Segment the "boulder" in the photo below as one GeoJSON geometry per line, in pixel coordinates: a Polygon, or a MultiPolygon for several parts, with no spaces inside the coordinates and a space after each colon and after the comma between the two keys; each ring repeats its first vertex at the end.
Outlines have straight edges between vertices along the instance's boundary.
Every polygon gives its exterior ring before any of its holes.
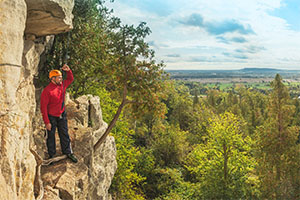
{"type": "Polygon", "coordinates": [[[34,39],[36,37],[49,35],[63,33],[61,32],[66,32],[72,29],[72,18],[73,20],[72,10],[74,6],[74,0],[26,0],[27,6],[28,7],[27,12],[27,16],[25,33],[30,39],[34,39]]]}

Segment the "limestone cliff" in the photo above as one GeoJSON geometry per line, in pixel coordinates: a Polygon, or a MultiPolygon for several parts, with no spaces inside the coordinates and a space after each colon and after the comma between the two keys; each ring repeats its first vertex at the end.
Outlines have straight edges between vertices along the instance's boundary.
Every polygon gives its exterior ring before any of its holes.
{"type": "MultiPolygon", "coordinates": [[[[38,104],[41,88],[36,88],[33,82],[34,76],[38,76],[38,66],[42,66],[40,62],[40,56],[53,39],[53,35],[72,29],[72,9],[74,5],[74,0],[0,0],[0,132],[0,199],[19,200],[36,199],[41,192],[37,177],[37,170],[40,163],[32,152],[36,152],[43,160],[46,151],[44,133],[38,104]]],[[[73,100],[69,100],[67,106],[69,117],[69,128],[74,151],[78,156],[80,161],[76,164],[71,163],[66,159],[49,166],[41,166],[41,177],[43,181],[44,199],[109,199],[108,189],[116,168],[116,152],[113,137],[109,137],[98,151],[93,153],[93,144],[101,135],[106,126],[102,119],[99,99],[91,96],[86,96],[73,100]]]]}
{"type": "MultiPolygon", "coordinates": [[[[65,159],[57,162],[49,166],[46,165],[41,168],[41,177],[43,184],[45,194],[43,199],[46,200],[61,199],[65,200],[72,199],[88,199],[92,200],[101,199],[111,199],[108,191],[111,181],[116,170],[116,151],[113,137],[108,137],[100,149],[95,152],[93,150],[93,146],[106,129],[107,125],[102,119],[102,116],[99,97],[87,96],[82,96],[74,100],[66,99],[66,105],[69,121],[69,132],[72,142],[72,148],[79,160],[78,164],[74,164],[68,160],[65,159]]],[[[34,135],[35,151],[40,155],[47,155],[44,134],[44,128],[41,126],[36,126],[41,128],[35,129],[34,135]]],[[[37,197],[42,192],[40,188],[37,179],[35,185],[35,193],[37,197]]],[[[57,148],[58,154],[61,154],[59,144],[57,148]]],[[[57,134],[57,145],[59,143],[57,134]]],[[[40,115],[37,119],[41,119],[40,115]]]]}

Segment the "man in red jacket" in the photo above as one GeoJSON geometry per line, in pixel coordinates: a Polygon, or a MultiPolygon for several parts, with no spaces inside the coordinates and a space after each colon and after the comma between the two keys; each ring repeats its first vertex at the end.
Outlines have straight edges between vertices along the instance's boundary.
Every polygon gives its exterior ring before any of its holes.
{"type": "Polygon", "coordinates": [[[63,154],[64,154],[74,162],[76,163],[77,159],[74,155],[71,148],[70,139],[68,132],[68,127],[65,108],[64,104],[64,100],[66,89],[73,81],[73,74],[69,66],[65,65],[61,69],[67,72],[67,78],[63,82],[62,73],[58,70],[54,70],[50,71],[49,76],[51,81],[47,87],[43,91],[41,95],[41,100],[40,102],[42,115],[47,131],[47,146],[49,158],[53,158],[56,153],[55,133],[57,128],[60,139],[61,149],[63,154]]]}

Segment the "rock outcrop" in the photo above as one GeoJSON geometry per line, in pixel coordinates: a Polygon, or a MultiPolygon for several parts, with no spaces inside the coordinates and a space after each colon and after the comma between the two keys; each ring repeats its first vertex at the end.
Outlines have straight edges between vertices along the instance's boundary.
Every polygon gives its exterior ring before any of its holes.
{"type": "Polygon", "coordinates": [[[68,0],[26,0],[27,6],[28,7],[27,12],[27,18],[25,32],[26,35],[40,36],[44,36],[68,31],[72,29],[72,9],[74,5],[74,1],[68,0]]]}
{"type": "MultiPolygon", "coordinates": [[[[73,101],[71,100],[67,100],[66,105],[69,121],[69,132],[72,143],[73,150],[78,158],[79,162],[74,164],[70,161],[65,159],[48,166],[43,166],[41,172],[45,194],[43,200],[62,199],[110,199],[108,191],[110,185],[117,166],[116,159],[116,149],[113,137],[108,137],[100,149],[95,152],[93,150],[94,145],[104,132],[107,126],[107,125],[102,119],[102,117],[99,98],[88,95],[80,97],[73,101]],[[92,123],[93,119],[100,123],[92,123]]],[[[40,155],[47,155],[44,133],[44,129],[36,129],[34,136],[36,147],[35,151],[40,155]]],[[[38,184],[36,183],[35,187],[36,191],[36,197],[40,193],[38,184]]],[[[58,135],[56,135],[57,144],[59,144],[58,135]]],[[[60,147],[57,147],[57,152],[60,152],[60,147]]]]}
{"type": "MultiPolygon", "coordinates": [[[[0,0],[0,131],[0,199],[7,199],[20,200],[35,199],[39,192],[36,179],[36,170],[37,162],[30,149],[34,150],[43,158],[46,149],[42,131],[42,124],[37,103],[42,89],[34,86],[34,78],[38,73],[38,66],[40,66],[40,56],[48,45],[54,40],[52,35],[67,31],[72,28],[72,11],[74,4],[74,0],[0,0]]],[[[97,152],[93,152],[91,147],[95,141],[102,133],[106,126],[102,119],[99,101],[96,97],[86,96],[70,102],[67,108],[70,112],[69,118],[71,118],[69,126],[74,152],[78,154],[80,162],[73,164],[66,160],[51,165],[42,167],[42,178],[45,191],[45,199],[109,199],[108,189],[116,168],[114,139],[110,136],[97,152]]]]}

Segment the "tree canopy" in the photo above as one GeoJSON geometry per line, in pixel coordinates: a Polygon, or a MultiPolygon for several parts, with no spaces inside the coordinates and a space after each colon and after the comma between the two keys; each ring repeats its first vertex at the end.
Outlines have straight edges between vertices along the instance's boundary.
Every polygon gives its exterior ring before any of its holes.
{"type": "Polygon", "coordinates": [[[227,92],[218,87],[210,89],[198,82],[193,82],[168,80],[168,76],[164,69],[164,63],[157,63],[154,52],[145,40],[152,32],[144,21],[136,26],[122,23],[121,19],[115,17],[112,11],[105,7],[105,2],[100,0],[75,0],[74,17],[74,29],[70,32],[56,36],[52,47],[48,49],[46,62],[49,68],[40,69],[40,85],[46,84],[49,70],[60,67],[66,60],[74,73],[75,80],[69,91],[73,99],[86,93],[100,96],[104,120],[110,123],[104,135],[94,147],[95,151],[110,133],[116,138],[118,169],[110,189],[113,199],[153,199],[157,200],[190,199],[300,199],[300,183],[299,170],[300,148],[296,143],[300,122],[299,118],[300,108],[299,99],[291,99],[289,88],[283,84],[281,76],[277,74],[269,90],[258,90],[241,86],[234,86],[227,92]]]}

